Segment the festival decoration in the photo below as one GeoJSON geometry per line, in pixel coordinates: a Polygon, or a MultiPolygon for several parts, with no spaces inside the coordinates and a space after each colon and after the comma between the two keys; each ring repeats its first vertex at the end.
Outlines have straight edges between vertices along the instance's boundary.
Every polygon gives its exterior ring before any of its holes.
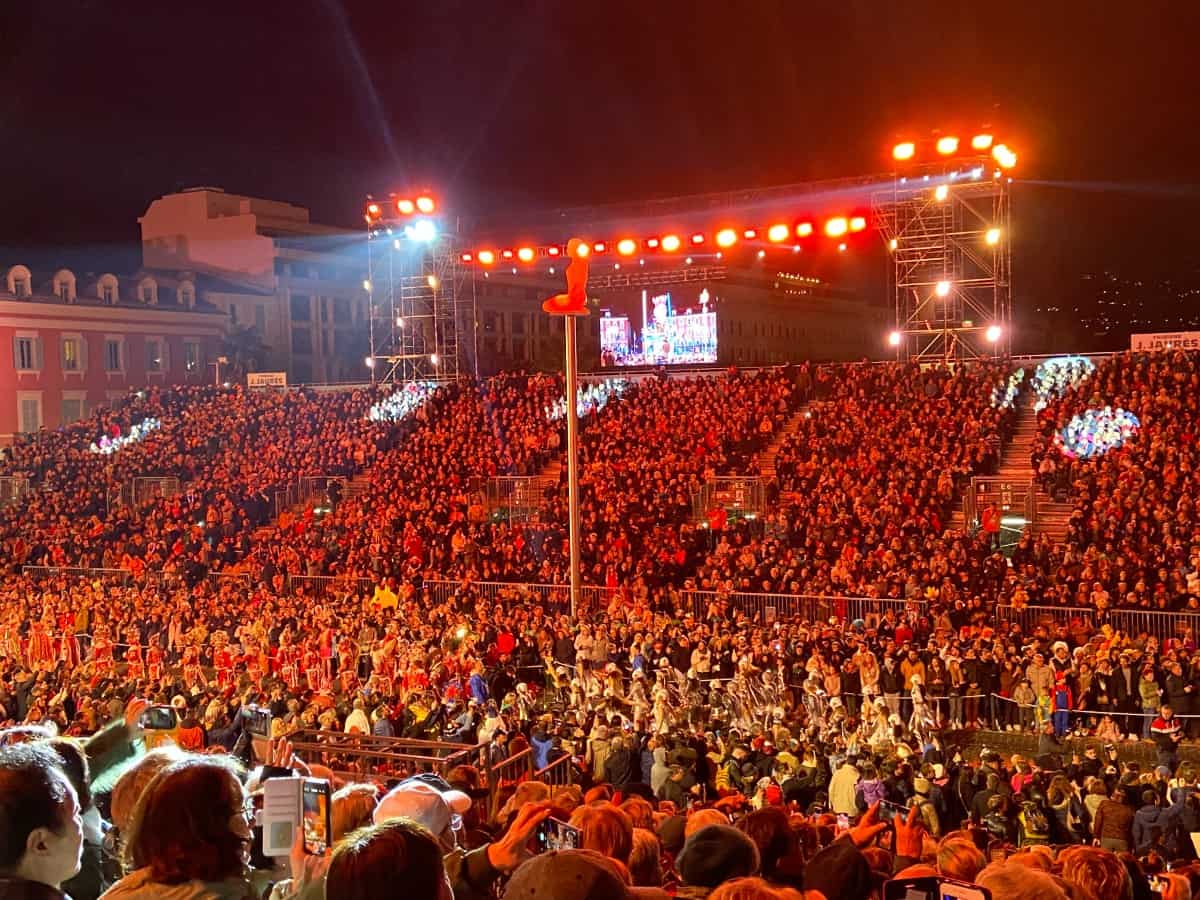
{"type": "Polygon", "coordinates": [[[1140,430],[1141,424],[1136,415],[1119,407],[1115,409],[1107,406],[1102,409],[1089,409],[1073,418],[1055,437],[1055,443],[1064,455],[1071,458],[1089,459],[1119,448],[1140,430]]]}
{"type": "Polygon", "coordinates": [[[161,421],[155,418],[150,417],[132,426],[128,434],[112,437],[105,435],[97,441],[92,442],[89,447],[90,452],[97,454],[110,455],[125,447],[142,440],[151,432],[161,427],[161,421]]]}

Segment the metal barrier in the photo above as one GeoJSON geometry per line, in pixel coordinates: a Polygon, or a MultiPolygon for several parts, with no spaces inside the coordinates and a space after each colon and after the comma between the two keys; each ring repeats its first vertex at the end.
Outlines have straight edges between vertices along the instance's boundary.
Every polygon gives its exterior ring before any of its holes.
{"type": "Polygon", "coordinates": [[[900,599],[813,595],[795,595],[739,592],[729,593],[698,591],[682,591],[687,607],[697,619],[706,618],[713,603],[726,604],[733,611],[759,622],[770,623],[777,620],[798,618],[814,622],[823,622],[833,618],[842,621],[862,620],[869,624],[876,622],[888,611],[898,616],[909,608],[920,609],[920,604],[900,599]]]}
{"type": "Polygon", "coordinates": [[[493,763],[488,768],[487,781],[490,797],[489,818],[495,818],[499,810],[502,789],[514,786],[533,777],[533,749],[528,747],[498,763],[493,763]]]}
{"type": "Polygon", "coordinates": [[[17,502],[30,492],[29,479],[23,476],[2,476],[0,480],[0,507],[13,502],[17,502]]]}
{"type": "Polygon", "coordinates": [[[553,787],[565,786],[574,783],[574,774],[570,754],[565,754],[533,774],[535,779],[553,787]]]}
{"type": "Polygon", "coordinates": [[[341,484],[341,497],[345,497],[347,479],[345,476],[327,475],[325,476],[304,476],[285,487],[272,489],[269,493],[272,499],[274,518],[278,519],[283,513],[303,504],[318,503],[323,507],[330,502],[329,487],[335,483],[341,484]]]}
{"type": "Polygon", "coordinates": [[[294,749],[307,761],[325,765],[341,776],[359,780],[370,778],[397,779],[424,772],[434,772],[444,777],[455,766],[472,763],[486,744],[470,745],[449,742],[387,737],[311,729],[301,729],[288,735],[294,749]]]}
{"type": "Polygon", "coordinates": [[[542,476],[502,476],[489,479],[486,486],[486,500],[489,511],[510,521],[522,522],[537,521],[546,502],[544,493],[555,484],[555,479],[542,476]]]}
{"type": "Polygon", "coordinates": [[[355,592],[372,592],[376,583],[373,579],[346,575],[324,576],[300,575],[289,575],[286,582],[288,590],[296,592],[302,589],[307,595],[315,597],[338,596],[342,597],[355,592]]]}
{"type": "MultiPolygon", "coordinates": [[[[470,582],[441,578],[427,578],[424,582],[424,588],[430,598],[437,603],[447,602],[457,595],[475,594],[491,602],[503,600],[519,599],[541,605],[551,614],[570,613],[569,586],[564,584],[532,584],[512,582],[470,582]]],[[[580,611],[605,609],[615,593],[614,589],[597,586],[583,586],[580,595],[580,611]]]]}
{"type": "Polygon", "coordinates": [[[710,477],[692,497],[693,520],[706,523],[713,510],[723,509],[730,517],[755,518],[762,516],[766,508],[764,480],[757,476],[727,475],[710,477]]]}
{"type": "Polygon", "coordinates": [[[36,566],[24,565],[21,569],[21,573],[37,578],[58,577],[62,576],[80,578],[92,580],[99,579],[115,579],[120,581],[121,586],[127,586],[132,578],[132,573],[125,569],[54,566],[36,566]]]}
{"type": "Polygon", "coordinates": [[[120,508],[139,509],[154,500],[174,496],[182,491],[179,477],[139,476],[109,487],[107,502],[109,511],[120,508]]]}

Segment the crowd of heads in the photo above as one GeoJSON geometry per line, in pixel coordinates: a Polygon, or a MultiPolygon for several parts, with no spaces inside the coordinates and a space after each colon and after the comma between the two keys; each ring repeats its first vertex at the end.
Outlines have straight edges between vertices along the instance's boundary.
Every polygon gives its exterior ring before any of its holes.
{"type": "MultiPolygon", "coordinates": [[[[455,776],[464,792],[499,789],[479,772],[528,748],[539,768],[571,769],[573,782],[644,797],[645,805],[598,795],[561,814],[578,825],[599,809],[588,847],[610,862],[569,858],[561,866],[599,867],[622,883],[769,897],[776,889],[817,890],[814,855],[857,853],[875,890],[901,853],[843,836],[823,816],[862,816],[877,801],[920,810],[921,829],[937,837],[970,820],[961,837],[986,850],[987,815],[1010,828],[987,839],[1016,847],[1070,803],[1122,791],[1136,818],[1152,788],[1160,814],[1185,822],[1194,778],[1178,770],[1180,741],[1199,734],[1200,654],[1189,634],[1167,640],[1111,627],[1098,614],[1123,606],[1168,610],[1200,607],[1200,544],[1194,512],[1198,382],[1196,354],[1115,355],[1086,378],[1056,384],[1039,416],[1032,471],[1075,504],[1065,543],[1027,533],[1006,556],[987,533],[949,527],[954,504],[971,476],[994,472],[1022,403],[996,403],[997,387],[1014,383],[1011,365],[802,367],[701,378],[648,378],[585,410],[580,439],[584,578],[602,598],[570,618],[563,590],[533,591],[525,583],[567,581],[566,481],[558,465],[564,438],[559,377],[517,374],[438,387],[399,420],[368,416],[384,388],[325,394],[210,388],[150,391],[79,426],[20,445],[5,456],[3,473],[29,476],[33,490],[1,513],[9,570],[0,586],[0,721],[79,738],[98,732],[136,697],[173,710],[172,740],[189,752],[244,752],[249,708],[270,709],[272,737],[329,732],[443,740],[477,748],[476,771],[455,776]],[[725,859],[720,850],[662,852],[687,808],[689,826],[711,812],[758,840],[758,859],[702,886],[686,860],[725,859]],[[1103,404],[1133,411],[1143,425],[1118,452],[1084,458],[1056,453],[1053,435],[1080,413],[1103,404]],[[698,516],[693,498],[714,475],[755,475],[769,445],[776,463],[760,517],[698,516]],[[954,755],[949,734],[973,726],[1040,733],[1039,757],[992,771],[954,755]],[[1153,782],[1123,759],[1066,765],[1069,741],[1085,732],[1117,747],[1148,738],[1170,777],[1153,782]],[[304,477],[363,473],[363,489],[275,519],[271,491],[304,477]],[[133,507],[108,503],[111,483],[149,474],[179,477],[181,494],[133,507]],[[543,475],[526,516],[493,506],[494,479],[543,475]],[[87,449],[99,434],[122,435],[151,416],[162,424],[107,456],[87,449]],[[789,608],[746,607],[738,593],[756,591],[812,600],[789,608]],[[997,608],[1076,607],[1079,617],[997,617],[997,608]],[[1013,786],[998,812],[967,798],[988,790],[989,774],[1013,786]],[[118,570],[81,576],[21,566],[76,565],[118,570]],[[800,875],[784,878],[767,859],[792,855],[800,875]],[[637,823],[627,840],[612,807],[637,823]],[[937,792],[960,802],[938,810],[937,792]],[[785,823],[773,833],[761,811],[785,823]]],[[[411,766],[328,748],[310,761],[386,787],[419,773],[411,766]]],[[[348,866],[370,866],[374,845],[394,847],[424,836],[385,829],[334,854],[348,866]]],[[[1025,854],[1074,897],[1068,855],[1025,854]]],[[[1097,840],[1075,812],[1050,844],[1097,840]]],[[[1180,836],[1156,858],[1191,858],[1180,836]]],[[[481,830],[506,825],[484,810],[481,830]]],[[[125,864],[138,872],[150,866],[146,854],[125,864]]],[[[1127,849],[1154,865],[1133,836],[1127,849]]]]}

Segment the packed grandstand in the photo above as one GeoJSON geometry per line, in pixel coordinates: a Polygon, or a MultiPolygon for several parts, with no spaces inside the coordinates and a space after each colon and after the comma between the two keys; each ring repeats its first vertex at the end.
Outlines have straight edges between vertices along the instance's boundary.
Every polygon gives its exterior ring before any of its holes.
{"type": "Polygon", "coordinates": [[[62,431],[35,435],[5,450],[0,477],[23,485],[0,510],[0,823],[0,873],[59,886],[72,897],[266,897],[375,897],[363,885],[406,879],[412,897],[822,897],[878,897],[891,876],[944,876],[988,888],[992,897],[1189,898],[1200,885],[1200,753],[1200,518],[1200,352],[1170,351],[942,366],[887,363],[658,374],[590,387],[580,402],[583,598],[571,609],[561,377],[517,372],[455,383],[329,391],[200,387],[144,390],[62,431]],[[296,772],[332,783],[331,853],[263,855],[263,783],[296,772]],[[1023,480],[1071,510],[1061,535],[1039,526],[1035,510],[987,507],[967,520],[955,516],[973,479],[997,474],[1022,427],[1033,429],[1023,480]],[[29,837],[70,819],[82,837],[82,870],[29,837]],[[732,476],[759,489],[747,495],[710,490],[732,476]]]}

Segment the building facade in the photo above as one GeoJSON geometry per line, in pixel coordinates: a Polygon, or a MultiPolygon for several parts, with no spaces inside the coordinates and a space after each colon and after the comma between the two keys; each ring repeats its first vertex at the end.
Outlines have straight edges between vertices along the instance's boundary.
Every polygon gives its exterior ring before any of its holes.
{"type": "Polygon", "coordinates": [[[123,279],[110,272],[82,277],[65,268],[40,277],[28,267],[18,264],[5,267],[0,285],[0,443],[10,442],[17,434],[57,428],[87,416],[94,407],[147,386],[199,383],[214,378],[224,330],[224,315],[205,300],[205,281],[144,270],[123,279]]]}
{"type": "Polygon", "coordinates": [[[229,331],[251,330],[267,349],[257,368],[266,371],[286,371],[292,383],[336,382],[362,380],[364,355],[369,351],[364,234],[311,222],[308,209],[285,202],[226,193],[219,188],[202,187],[154,199],[140,220],[144,266],[155,271],[203,273],[228,282],[228,290],[211,292],[207,299],[225,314],[229,331]]]}

